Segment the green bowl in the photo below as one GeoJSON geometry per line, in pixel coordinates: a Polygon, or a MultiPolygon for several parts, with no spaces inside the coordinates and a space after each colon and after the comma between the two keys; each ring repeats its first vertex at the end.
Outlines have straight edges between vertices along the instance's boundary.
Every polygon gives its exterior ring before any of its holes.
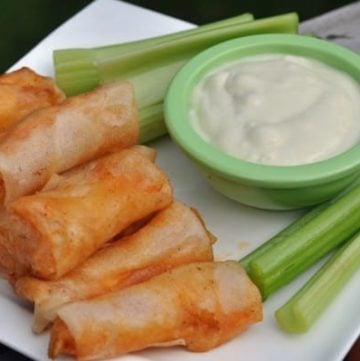
{"type": "Polygon", "coordinates": [[[360,83],[360,56],[336,44],[310,37],[298,35],[268,34],[250,36],[228,41],[207,49],[190,60],[175,76],[168,90],[165,101],[165,118],[168,130],[172,138],[196,164],[211,186],[228,197],[244,204],[260,208],[279,210],[301,208],[322,202],[333,197],[351,184],[360,174],[360,144],[332,158],[314,163],[294,166],[274,166],[253,163],[235,158],[226,154],[204,141],[195,131],[189,121],[188,112],[190,99],[194,86],[206,75],[212,70],[242,57],[268,53],[285,53],[313,58],[347,73],[360,83]]]}

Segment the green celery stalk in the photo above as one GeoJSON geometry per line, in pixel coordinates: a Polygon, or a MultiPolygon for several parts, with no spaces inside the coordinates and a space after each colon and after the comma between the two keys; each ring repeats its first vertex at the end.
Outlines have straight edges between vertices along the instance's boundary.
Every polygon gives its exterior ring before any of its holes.
{"type": "Polygon", "coordinates": [[[335,253],[332,257],[288,302],[276,311],[275,316],[278,323],[285,331],[292,333],[302,333],[307,331],[316,321],[354,273],[360,269],[360,233],[358,233],[335,253]]]}
{"type": "Polygon", "coordinates": [[[338,246],[360,229],[360,185],[358,185],[346,193],[338,198],[321,212],[295,232],[267,249],[265,252],[254,259],[249,263],[248,269],[248,273],[251,278],[258,287],[264,299],[281,287],[289,282],[334,248],[338,246]]]}
{"type": "Polygon", "coordinates": [[[133,41],[117,45],[115,44],[96,48],[99,49],[108,49],[112,53],[114,45],[119,49],[121,46],[121,51],[126,52],[137,50],[164,43],[169,42],[173,42],[187,36],[191,36],[211,29],[215,30],[217,28],[234,24],[249,22],[254,20],[253,14],[249,13],[244,13],[239,15],[221,20],[211,23],[195,27],[194,28],[177,32],[154,37],[133,41]]]}
{"type": "MultiPolygon", "coordinates": [[[[139,108],[162,101],[167,87],[176,71],[188,60],[200,51],[218,43],[233,38],[246,35],[268,32],[297,32],[297,18],[294,13],[270,18],[248,22],[232,23],[215,27],[214,29],[208,26],[203,30],[177,38],[176,40],[157,42],[153,45],[137,47],[130,51],[124,51],[121,44],[103,48],[56,50],[54,54],[55,69],[57,82],[67,95],[71,95],[86,91],[94,87],[100,83],[112,81],[118,79],[125,79],[133,83],[139,108]],[[65,52],[68,53],[65,61],[65,52]]],[[[125,45],[127,49],[130,45],[125,45]]]]}
{"type": "Polygon", "coordinates": [[[251,21],[249,14],[244,15],[179,33],[167,35],[161,37],[122,44],[90,49],[63,49],[54,51],[54,62],[57,85],[68,95],[74,95],[91,89],[99,84],[116,80],[127,80],[133,84],[137,103],[140,113],[140,131],[143,139],[152,140],[164,133],[162,102],[168,86],[174,75],[185,62],[204,49],[223,41],[242,36],[269,32],[296,33],[298,25],[298,18],[295,13],[291,13],[259,20],[251,21]],[[151,135],[146,135],[147,128],[151,130],[151,135]],[[147,119],[142,116],[152,114],[147,119]]]}
{"type": "Polygon", "coordinates": [[[140,117],[141,121],[140,126],[140,132],[139,143],[143,144],[148,142],[167,133],[167,130],[164,121],[162,120],[162,116],[159,117],[159,113],[161,115],[163,110],[163,103],[161,102],[156,104],[140,109],[140,117]]]}
{"type": "Polygon", "coordinates": [[[68,96],[77,94],[91,89],[100,83],[125,77],[115,74],[115,78],[107,80],[101,78],[101,69],[104,63],[113,62],[113,58],[121,61],[121,57],[129,58],[132,55],[138,55],[147,50],[173,43],[179,40],[211,31],[215,31],[224,27],[252,21],[254,19],[252,14],[248,13],[191,29],[161,36],[136,41],[93,48],[58,49],[54,51],[55,76],[58,84],[68,96]]]}
{"type": "Polygon", "coordinates": [[[305,225],[323,211],[329,204],[329,202],[325,202],[313,208],[302,216],[297,219],[284,229],[282,230],[273,237],[264,243],[249,254],[244,257],[239,261],[247,272],[249,272],[249,267],[250,263],[261,255],[266,253],[273,247],[279,243],[283,242],[285,239],[301,229],[305,225]]]}

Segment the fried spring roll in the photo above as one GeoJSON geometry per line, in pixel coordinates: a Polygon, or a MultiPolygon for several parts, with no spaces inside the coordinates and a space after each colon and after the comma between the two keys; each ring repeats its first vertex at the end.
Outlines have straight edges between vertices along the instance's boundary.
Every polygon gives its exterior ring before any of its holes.
{"type": "Polygon", "coordinates": [[[250,325],[262,319],[262,307],[260,293],[248,277],[240,264],[234,261],[214,263],[207,262],[193,263],[177,267],[140,284],[90,300],[73,303],[65,306],[58,311],[51,333],[49,348],[49,357],[55,357],[60,354],[69,354],[81,360],[91,360],[112,357],[153,346],[183,345],[191,351],[207,351],[227,341],[242,332],[250,325]]]}
{"type": "Polygon", "coordinates": [[[8,132],[0,145],[0,202],[7,204],[11,201],[23,195],[29,194],[43,187],[53,174],[59,173],[113,151],[128,147],[136,143],[138,135],[138,119],[131,85],[125,82],[115,82],[100,86],[91,92],[67,99],[62,104],[42,109],[32,113],[8,132]]]}
{"type": "Polygon", "coordinates": [[[133,223],[169,205],[172,200],[172,191],[167,177],[155,164],[136,150],[126,149],[99,159],[59,176],[57,181],[43,191],[33,195],[21,197],[10,204],[9,209],[12,223],[8,249],[18,262],[26,266],[31,274],[44,279],[57,279],[77,266],[116,235],[133,223]]]}
{"type": "Polygon", "coordinates": [[[153,148],[146,146],[138,144],[137,144],[133,146],[132,145],[131,149],[138,152],[140,154],[147,158],[153,162],[155,162],[156,158],[156,150],[153,148]]]}
{"type": "Polygon", "coordinates": [[[39,75],[27,67],[17,70],[0,76],[0,134],[2,134],[13,125],[17,123],[32,112],[39,109],[61,103],[65,98],[65,96],[52,79],[39,75]]]}
{"type": "Polygon", "coordinates": [[[9,250],[10,246],[9,239],[11,230],[10,219],[9,214],[4,210],[6,209],[1,209],[0,212],[0,268],[2,268],[2,273],[4,277],[8,279],[8,280],[13,286],[16,280],[21,276],[26,275],[26,270],[23,265],[19,264],[9,250]]]}
{"type": "Polygon", "coordinates": [[[15,266],[15,261],[13,258],[7,250],[3,243],[2,243],[0,239],[0,269],[2,269],[2,275],[7,275],[9,274],[9,270],[11,270],[15,269],[16,265],[15,266]]]}
{"type": "Polygon", "coordinates": [[[9,275],[14,273],[16,269],[16,263],[13,257],[9,252],[6,246],[7,241],[8,237],[8,224],[9,218],[8,220],[7,214],[3,208],[0,212],[0,268],[2,268],[3,274],[9,275]]]}
{"type": "Polygon", "coordinates": [[[57,281],[44,281],[31,277],[23,277],[18,280],[15,287],[17,294],[35,303],[35,315],[33,327],[34,332],[41,332],[55,318],[56,312],[60,307],[67,303],[88,299],[144,281],[179,264],[201,261],[213,261],[212,244],[215,238],[207,230],[196,212],[176,200],[170,206],[156,214],[146,225],[131,236],[116,241],[107,247],[100,250],[82,264],[57,281]]]}

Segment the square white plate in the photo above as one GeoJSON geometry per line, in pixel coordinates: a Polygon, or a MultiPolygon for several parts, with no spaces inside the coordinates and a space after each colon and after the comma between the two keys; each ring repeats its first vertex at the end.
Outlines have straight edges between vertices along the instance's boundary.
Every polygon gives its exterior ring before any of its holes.
{"type": "MultiPolygon", "coordinates": [[[[360,332],[360,273],[356,274],[310,332],[304,335],[296,336],[286,334],[277,327],[273,315],[275,310],[286,301],[313,272],[317,266],[266,301],[264,321],[252,327],[248,331],[224,345],[206,353],[191,353],[181,348],[154,349],[118,358],[123,361],[147,360],[168,361],[216,361],[221,360],[268,361],[340,361],[344,356],[360,332]]],[[[273,212],[257,210],[240,205],[225,198],[211,189],[200,177],[190,162],[166,136],[153,144],[158,150],[158,162],[171,178],[177,197],[200,211],[210,230],[219,237],[215,249],[216,259],[238,259],[263,242],[298,216],[299,212],[273,212]]],[[[11,68],[15,69],[26,65],[43,74],[53,75],[52,50],[57,48],[94,46],[127,41],[181,30],[194,26],[179,20],[115,0],[97,0],[68,21],[46,38],[11,68]]],[[[5,282],[0,279],[0,342],[36,360],[46,360],[48,335],[35,336],[30,329],[32,317],[30,307],[15,297],[5,282]]]]}

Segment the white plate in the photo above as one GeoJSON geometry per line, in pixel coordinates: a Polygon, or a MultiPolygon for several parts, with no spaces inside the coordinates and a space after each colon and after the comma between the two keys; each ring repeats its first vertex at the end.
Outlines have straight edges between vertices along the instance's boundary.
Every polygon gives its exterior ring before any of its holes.
{"type": "MultiPolygon", "coordinates": [[[[360,273],[356,275],[336,299],[312,330],[304,335],[296,336],[285,334],[277,326],[273,318],[274,310],[284,303],[312,273],[314,268],[265,302],[265,321],[252,327],[248,331],[224,345],[210,352],[204,353],[191,353],[181,348],[161,349],[154,349],[118,358],[123,361],[147,360],[168,361],[198,360],[215,361],[223,360],[264,361],[268,360],[285,361],[336,361],[342,359],[360,332],[360,314],[359,310],[360,290],[360,273]]],[[[282,228],[297,216],[297,212],[273,212],[257,210],[240,205],[225,198],[212,190],[200,177],[189,161],[167,137],[154,143],[158,151],[158,162],[171,178],[178,198],[197,208],[203,216],[208,226],[219,238],[214,250],[218,259],[234,258],[238,259],[282,228]]],[[[93,46],[132,40],[190,28],[191,24],[118,1],[110,0],[97,0],[64,24],[38,45],[11,69],[15,69],[25,65],[33,68],[42,74],[52,75],[52,50],[57,48],[93,46]]],[[[0,280],[0,342],[1,342],[36,360],[47,360],[46,356],[48,335],[34,336],[30,330],[32,316],[30,308],[15,297],[5,282],[0,280]]]]}

